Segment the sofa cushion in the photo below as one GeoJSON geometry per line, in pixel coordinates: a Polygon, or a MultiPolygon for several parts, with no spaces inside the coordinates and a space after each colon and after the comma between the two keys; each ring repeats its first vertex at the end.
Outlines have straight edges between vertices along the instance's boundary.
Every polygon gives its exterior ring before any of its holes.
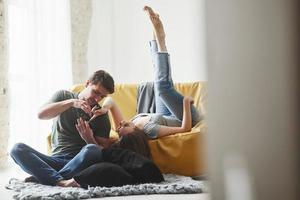
{"type": "Polygon", "coordinates": [[[180,175],[189,176],[198,176],[206,172],[206,163],[204,162],[206,153],[205,150],[206,149],[205,144],[206,144],[205,137],[206,127],[207,127],[205,122],[200,122],[197,126],[193,128],[191,132],[185,133],[181,133],[160,138],[161,139],[150,140],[149,143],[153,160],[160,169],[162,173],[172,173],[180,175]]]}
{"type": "Polygon", "coordinates": [[[86,188],[89,186],[95,187],[96,186],[108,187],[125,185],[134,183],[133,182],[133,178],[128,172],[118,165],[111,163],[104,162],[102,163],[98,163],[91,166],[80,172],[74,176],[74,179],[82,186],[80,187],[86,188]]]}

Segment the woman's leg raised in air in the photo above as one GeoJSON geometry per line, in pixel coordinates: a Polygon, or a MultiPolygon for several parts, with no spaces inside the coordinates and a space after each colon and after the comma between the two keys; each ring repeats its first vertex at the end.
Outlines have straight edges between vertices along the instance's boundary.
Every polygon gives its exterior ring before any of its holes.
{"type": "MultiPolygon", "coordinates": [[[[150,44],[152,52],[153,61],[154,67],[154,83],[157,112],[166,115],[174,115],[177,119],[182,120],[183,114],[183,96],[174,89],[171,73],[170,63],[165,41],[165,34],[163,26],[158,14],[154,13],[154,11],[149,7],[145,6],[144,9],[148,15],[152,24],[156,41],[151,41],[150,44]],[[167,114],[166,110],[168,110],[170,114],[167,114]]],[[[194,106],[191,106],[192,120],[194,126],[200,119],[199,114],[197,110],[194,106]]]]}

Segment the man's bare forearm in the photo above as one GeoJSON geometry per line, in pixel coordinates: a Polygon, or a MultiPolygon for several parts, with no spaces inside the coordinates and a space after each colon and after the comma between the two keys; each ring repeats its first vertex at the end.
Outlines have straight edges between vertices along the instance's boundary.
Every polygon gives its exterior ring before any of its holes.
{"type": "Polygon", "coordinates": [[[91,136],[93,137],[89,137],[84,139],[87,144],[95,144],[101,146],[101,144],[100,144],[96,141],[95,137],[91,136]]]}
{"type": "Polygon", "coordinates": [[[111,146],[111,145],[117,141],[117,139],[115,138],[107,138],[99,137],[95,137],[96,140],[99,146],[101,146],[103,148],[107,148],[111,146]]]}
{"type": "Polygon", "coordinates": [[[73,99],[69,99],[67,100],[66,100],[58,102],[47,104],[41,107],[38,114],[38,118],[41,119],[51,119],[57,116],[68,109],[73,106],[73,99]]]}

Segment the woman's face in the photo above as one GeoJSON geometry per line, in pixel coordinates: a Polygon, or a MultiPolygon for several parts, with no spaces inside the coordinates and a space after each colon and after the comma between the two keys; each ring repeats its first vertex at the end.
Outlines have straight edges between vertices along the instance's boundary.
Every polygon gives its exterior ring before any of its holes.
{"type": "Polygon", "coordinates": [[[131,133],[135,130],[135,126],[134,123],[126,121],[122,120],[124,121],[121,121],[119,127],[117,129],[118,134],[121,136],[126,135],[131,133]]]}

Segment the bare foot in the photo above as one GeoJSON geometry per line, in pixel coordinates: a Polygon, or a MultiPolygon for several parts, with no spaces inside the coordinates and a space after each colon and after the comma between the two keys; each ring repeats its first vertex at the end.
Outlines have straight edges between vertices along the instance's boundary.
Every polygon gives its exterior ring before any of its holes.
{"type": "Polygon", "coordinates": [[[153,26],[154,32],[154,34],[158,42],[158,44],[160,51],[167,51],[165,43],[165,34],[162,22],[161,21],[158,14],[154,13],[154,12],[151,7],[146,6],[145,5],[144,10],[148,15],[153,26]]]}
{"type": "Polygon", "coordinates": [[[57,186],[66,187],[80,187],[80,186],[73,178],[71,179],[65,180],[61,180],[57,182],[57,186]]]}
{"type": "Polygon", "coordinates": [[[30,176],[26,178],[25,177],[24,182],[30,182],[39,183],[39,182],[34,176],[30,176]]]}

